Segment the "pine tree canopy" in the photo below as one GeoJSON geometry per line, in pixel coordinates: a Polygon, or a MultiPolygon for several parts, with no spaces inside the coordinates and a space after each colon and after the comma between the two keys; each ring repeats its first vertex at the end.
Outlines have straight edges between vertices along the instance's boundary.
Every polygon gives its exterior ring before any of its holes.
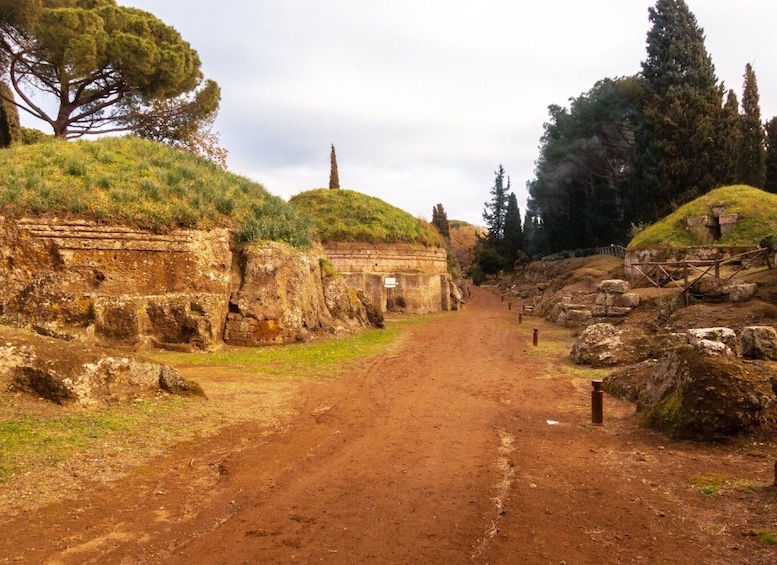
{"type": "Polygon", "coordinates": [[[0,0],[0,50],[20,109],[50,124],[56,137],[70,138],[90,134],[134,130],[155,121],[158,125],[169,118],[182,119],[216,115],[219,93],[215,83],[203,80],[198,53],[175,30],[148,12],[118,5],[112,0],[0,0]],[[56,100],[59,104],[54,112],[35,102],[40,95],[56,100]]]}

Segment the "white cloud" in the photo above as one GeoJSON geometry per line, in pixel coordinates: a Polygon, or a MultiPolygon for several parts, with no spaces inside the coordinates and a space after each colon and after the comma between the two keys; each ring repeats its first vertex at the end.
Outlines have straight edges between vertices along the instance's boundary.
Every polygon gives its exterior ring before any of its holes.
{"type": "MultiPolygon", "coordinates": [[[[478,223],[498,164],[504,164],[523,209],[526,196],[524,185],[531,177],[548,104],[564,105],[603,78],[635,74],[644,58],[650,0],[548,0],[528,3],[511,0],[277,0],[216,2],[212,0],[118,0],[122,4],[146,9],[177,29],[200,53],[205,74],[219,82],[224,97],[217,125],[229,154],[230,169],[264,183],[271,192],[285,197],[329,182],[329,143],[335,143],[343,186],[374,195],[415,215],[430,217],[432,205],[442,202],[449,217],[478,223]]],[[[772,28],[777,18],[777,4],[756,0],[687,0],[703,29],[720,79],[740,93],[745,63],[755,63],[764,119],[777,113],[777,37],[772,28]]]]}

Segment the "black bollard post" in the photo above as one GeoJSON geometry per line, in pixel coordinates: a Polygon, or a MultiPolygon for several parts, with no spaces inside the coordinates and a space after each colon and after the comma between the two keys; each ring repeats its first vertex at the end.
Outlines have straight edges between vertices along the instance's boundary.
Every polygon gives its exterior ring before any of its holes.
{"type": "Polygon", "coordinates": [[[591,398],[592,414],[592,424],[599,425],[603,425],[603,382],[600,380],[592,380],[592,394],[591,398]]]}
{"type": "Polygon", "coordinates": [[[522,317],[523,317],[522,313],[519,313],[518,316],[518,323],[521,324],[522,324],[522,317]]]}
{"type": "Polygon", "coordinates": [[[538,328],[534,328],[533,331],[533,346],[538,346],[539,334],[539,330],[538,328]]]}
{"type": "Polygon", "coordinates": [[[510,301],[508,304],[508,310],[511,311],[512,309],[512,304],[510,301]]]}

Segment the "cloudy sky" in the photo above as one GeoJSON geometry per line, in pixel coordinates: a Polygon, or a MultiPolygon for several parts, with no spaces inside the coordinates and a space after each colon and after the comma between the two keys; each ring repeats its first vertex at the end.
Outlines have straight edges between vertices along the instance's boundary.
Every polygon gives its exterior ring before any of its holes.
{"type": "MultiPolygon", "coordinates": [[[[222,86],[222,104],[216,128],[229,155],[229,169],[260,182],[271,192],[286,198],[304,190],[328,186],[330,142],[336,146],[341,186],[376,196],[419,217],[430,218],[433,205],[443,203],[449,217],[482,224],[481,212],[500,162],[511,177],[522,212],[549,104],[567,105],[569,99],[590,89],[598,79],[635,74],[644,58],[649,8],[656,0],[545,0],[538,2],[504,0],[118,0],[148,11],[174,27],[199,51],[205,74],[222,86]]],[[[753,63],[757,77],[764,119],[777,115],[777,2],[770,0],[686,0],[706,34],[706,44],[720,79],[740,97],[745,63],[753,63]]]]}

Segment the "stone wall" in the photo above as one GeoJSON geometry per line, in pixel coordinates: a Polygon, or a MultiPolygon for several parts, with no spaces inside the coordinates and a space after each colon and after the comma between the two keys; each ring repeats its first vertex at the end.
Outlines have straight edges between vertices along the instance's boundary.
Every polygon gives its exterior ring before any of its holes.
{"type": "Polygon", "coordinates": [[[94,222],[34,219],[15,222],[0,220],[0,269],[4,282],[0,294],[0,305],[4,322],[20,326],[29,326],[41,333],[71,338],[77,334],[134,344],[145,338],[161,342],[190,343],[200,347],[206,347],[220,340],[227,311],[232,262],[231,235],[227,230],[196,231],[183,230],[165,236],[126,227],[101,225],[94,222]]]}
{"type": "Polygon", "coordinates": [[[89,222],[38,218],[15,221],[0,220],[0,323],[32,329],[45,335],[66,339],[170,347],[208,348],[220,342],[249,345],[298,341],[319,332],[335,332],[367,325],[366,310],[353,289],[347,288],[343,279],[323,281],[320,262],[325,256],[321,248],[302,253],[287,246],[270,242],[233,249],[231,233],[224,228],[205,231],[181,230],[162,235],[126,227],[89,222]]]}
{"type": "Polygon", "coordinates": [[[462,296],[447,271],[447,251],[443,248],[431,248],[418,245],[403,244],[327,243],[324,248],[335,269],[344,275],[349,285],[363,291],[382,312],[393,310],[419,314],[458,309],[462,296]],[[386,278],[394,278],[397,284],[396,288],[385,288],[386,278]]]}

